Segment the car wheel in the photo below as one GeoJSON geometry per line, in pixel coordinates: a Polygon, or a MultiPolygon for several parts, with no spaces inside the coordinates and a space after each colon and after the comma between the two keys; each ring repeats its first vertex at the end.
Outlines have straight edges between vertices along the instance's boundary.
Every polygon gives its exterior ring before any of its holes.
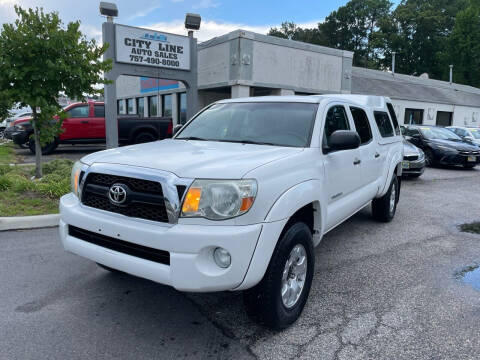
{"type": "Polygon", "coordinates": [[[428,166],[433,166],[434,164],[434,156],[433,152],[429,149],[425,149],[424,151],[425,155],[425,165],[428,166]]]}
{"type": "Polygon", "coordinates": [[[309,294],[313,276],[315,258],[314,255],[311,230],[304,222],[297,222],[290,226],[282,235],[274,251],[265,275],[258,285],[244,292],[244,302],[247,313],[253,320],[275,330],[280,330],[286,328],[298,319],[306,303],[309,294]]]}
{"type": "Polygon", "coordinates": [[[99,263],[95,263],[100,267],[103,268],[103,269],[113,273],[124,273],[119,270],[111,268],[99,263]]]}
{"type": "MultiPolygon", "coordinates": [[[[48,144],[47,144],[43,147],[42,148],[42,155],[46,155],[50,154],[55,150],[58,145],[56,141],[53,142],[48,144]]],[[[32,154],[35,155],[35,142],[32,137],[29,141],[28,144],[29,149],[32,154]]]]}
{"type": "Polygon", "coordinates": [[[391,184],[386,194],[380,198],[372,200],[372,214],[375,219],[382,222],[387,222],[391,221],[394,217],[399,197],[399,183],[396,175],[394,174],[391,184]]]}
{"type": "Polygon", "coordinates": [[[141,132],[135,136],[134,140],[134,144],[137,144],[151,142],[157,140],[157,138],[152,133],[148,132],[141,132]]]}

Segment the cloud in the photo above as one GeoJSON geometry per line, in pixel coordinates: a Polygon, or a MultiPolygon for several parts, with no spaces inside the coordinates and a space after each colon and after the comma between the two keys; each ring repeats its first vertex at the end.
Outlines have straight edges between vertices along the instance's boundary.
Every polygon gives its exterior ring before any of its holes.
{"type": "Polygon", "coordinates": [[[220,3],[215,2],[212,0],[201,0],[200,2],[195,5],[191,6],[194,8],[192,9],[197,9],[214,8],[220,6],[220,3]]]}
{"type": "MultiPolygon", "coordinates": [[[[214,37],[220,36],[238,29],[264,34],[267,34],[271,27],[279,27],[281,24],[261,25],[255,26],[239,23],[218,22],[211,20],[205,20],[207,21],[202,21],[200,30],[195,32],[195,36],[200,42],[208,40],[214,37]]],[[[187,31],[185,29],[183,20],[174,20],[170,22],[161,22],[152,24],[148,24],[142,27],[153,29],[159,31],[163,31],[182,35],[186,35],[187,31]]],[[[316,27],[319,21],[310,21],[312,22],[301,23],[296,25],[305,28],[311,28],[316,27]]]]}
{"type": "Polygon", "coordinates": [[[148,15],[155,10],[156,10],[163,6],[160,4],[156,4],[158,5],[153,5],[149,7],[145,7],[126,18],[128,19],[125,20],[129,21],[142,17],[144,17],[148,15]]]}

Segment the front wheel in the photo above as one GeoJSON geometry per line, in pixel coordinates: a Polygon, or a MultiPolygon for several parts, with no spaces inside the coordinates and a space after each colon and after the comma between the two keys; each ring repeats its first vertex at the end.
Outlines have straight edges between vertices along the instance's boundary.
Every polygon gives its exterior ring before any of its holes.
{"type": "MultiPolygon", "coordinates": [[[[55,150],[58,145],[56,141],[52,141],[54,142],[49,143],[42,147],[42,155],[46,155],[50,154],[55,150]]],[[[35,147],[35,141],[34,141],[33,137],[28,141],[28,146],[30,151],[34,156],[36,152],[35,147]]]]}
{"type": "Polygon", "coordinates": [[[381,197],[377,199],[373,199],[372,204],[372,214],[375,219],[382,222],[388,222],[392,220],[395,214],[399,196],[400,186],[397,176],[394,173],[391,184],[386,194],[381,197]]]}
{"type": "Polygon", "coordinates": [[[264,277],[260,283],[253,288],[244,292],[244,302],[247,313],[253,320],[275,330],[280,330],[286,328],[298,319],[306,303],[309,294],[313,276],[315,258],[314,255],[311,230],[305,223],[297,222],[290,226],[282,235],[275,249],[264,277]]]}

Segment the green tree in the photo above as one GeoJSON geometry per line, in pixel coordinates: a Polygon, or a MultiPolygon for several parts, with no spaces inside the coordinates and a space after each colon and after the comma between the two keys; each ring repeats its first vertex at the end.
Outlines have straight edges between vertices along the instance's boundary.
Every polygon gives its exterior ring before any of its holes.
{"type": "Polygon", "coordinates": [[[447,40],[452,30],[457,12],[465,7],[466,0],[402,0],[390,16],[379,21],[379,30],[375,37],[375,45],[378,51],[383,52],[385,56],[380,58],[381,67],[390,67],[391,61],[391,52],[395,51],[397,55],[396,70],[403,73],[418,75],[425,72],[436,78],[442,78],[445,73],[441,59],[442,55],[446,50],[447,40]]]}
{"type": "Polygon", "coordinates": [[[9,111],[13,106],[14,105],[13,101],[9,98],[7,93],[2,91],[0,91],[0,122],[4,119],[9,116],[9,111]]]}
{"type": "Polygon", "coordinates": [[[457,14],[453,30],[447,41],[447,50],[445,54],[444,68],[447,68],[447,63],[454,65],[454,80],[463,84],[480,87],[480,1],[472,1],[466,9],[461,11],[457,14]]]}
{"type": "Polygon", "coordinates": [[[108,45],[99,46],[94,40],[89,40],[79,31],[80,22],[70,22],[65,27],[56,12],[44,13],[43,9],[38,8],[25,10],[18,6],[14,6],[18,17],[13,24],[4,24],[0,34],[0,90],[7,93],[10,98],[24,106],[27,105],[31,107],[33,114],[32,124],[34,129],[34,135],[36,158],[36,178],[42,177],[41,157],[42,153],[41,149],[42,145],[52,142],[61,130],[59,121],[52,120],[52,116],[60,111],[60,107],[57,100],[58,94],[63,93],[72,98],[83,98],[85,94],[94,94],[100,91],[94,85],[106,82],[103,78],[103,73],[111,68],[111,62],[102,62],[101,57],[106,50],[108,45]]]}

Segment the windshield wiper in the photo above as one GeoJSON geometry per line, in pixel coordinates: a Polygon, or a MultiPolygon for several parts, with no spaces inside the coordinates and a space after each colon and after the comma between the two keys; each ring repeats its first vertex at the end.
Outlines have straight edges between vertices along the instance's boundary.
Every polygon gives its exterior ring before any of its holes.
{"type": "Polygon", "coordinates": [[[189,136],[191,137],[178,137],[174,139],[183,140],[192,140],[205,141],[209,141],[209,139],[207,139],[199,137],[189,136]]]}
{"type": "Polygon", "coordinates": [[[223,140],[217,140],[215,141],[226,142],[238,143],[247,144],[264,145],[279,146],[278,144],[267,142],[260,142],[249,140],[225,140],[221,139],[223,140]]]}

